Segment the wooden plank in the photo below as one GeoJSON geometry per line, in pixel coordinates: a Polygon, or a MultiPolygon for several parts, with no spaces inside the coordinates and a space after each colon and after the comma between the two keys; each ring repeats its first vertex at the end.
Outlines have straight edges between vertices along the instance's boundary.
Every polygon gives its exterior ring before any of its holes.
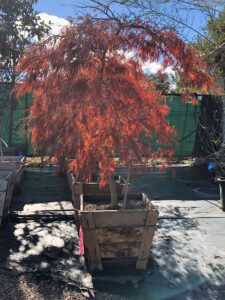
{"type": "MultiPolygon", "coordinates": [[[[148,210],[121,210],[115,211],[111,210],[106,210],[102,211],[95,211],[93,215],[96,228],[99,229],[112,226],[119,226],[128,227],[132,225],[133,227],[137,227],[145,224],[145,221],[147,217],[148,210]]],[[[82,214],[86,214],[85,210],[82,214]]]]}
{"type": "Polygon", "coordinates": [[[13,172],[14,171],[7,170],[5,171],[0,171],[0,179],[7,180],[9,179],[13,172]]]}
{"type": "Polygon", "coordinates": [[[12,198],[12,196],[14,185],[14,180],[13,182],[15,174],[13,174],[8,181],[7,191],[6,196],[4,207],[3,216],[3,218],[6,218],[7,217],[11,202],[12,198]]]}
{"type": "Polygon", "coordinates": [[[100,252],[99,243],[96,232],[95,227],[95,225],[93,215],[90,211],[89,213],[83,214],[81,216],[81,221],[83,229],[84,235],[85,250],[87,251],[87,254],[90,271],[98,270],[102,270],[101,256],[100,252]],[[89,228],[94,230],[85,230],[85,228],[89,228]]]}
{"type": "Polygon", "coordinates": [[[118,243],[127,241],[127,243],[134,243],[136,242],[141,243],[142,236],[143,234],[144,228],[114,228],[116,229],[106,230],[108,229],[101,230],[97,230],[99,241],[100,244],[107,243],[118,243]]]}
{"type": "MultiPolygon", "coordinates": [[[[142,269],[142,270],[146,269],[147,264],[150,250],[152,243],[153,238],[155,230],[155,227],[146,227],[143,233],[142,240],[138,255],[138,259],[136,265],[136,269],[142,269]]],[[[152,209],[148,211],[148,214],[146,220],[146,225],[156,226],[155,225],[156,223],[158,218],[159,212],[156,210],[152,209]]]]}
{"type": "Polygon", "coordinates": [[[95,182],[92,182],[88,183],[83,183],[83,193],[86,194],[97,194],[95,195],[102,194],[109,194],[110,192],[109,186],[107,185],[103,188],[101,189],[99,185],[100,184],[95,182]]]}
{"type": "Polygon", "coordinates": [[[125,242],[121,243],[114,243],[104,244],[100,244],[101,256],[103,258],[114,258],[118,259],[125,258],[123,259],[135,258],[138,256],[140,245],[140,243],[131,242],[133,243],[131,243],[125,242]]]}
{"type": "Polygon", "coordinates": [[[19,163],[18,162],[8,161],[10,162],[5,161],[1,161],[0,164],[0,171],[14,170],[18,168],[19,167],[19,163]]]}
{"type": "MultiPolygon", "coordinates": [[[[85,202],[97,202],[101,200],[102,201],[108,201],[109,204],[110,202],[110,194],[98,194],[100,195],[92,194],[86,194],[88,195],[84,195],[84,198],[85,202]]],[[[143,201],[141,193],[131,193],[127,195],[127,199],[130,200],[136,200],[143,201]]],[[[118,200],[123,200],[124,196],[125,195],[119,194],[118,195],[118,200]]]]}
{"type": "Polygon", "coordinates": [[[3,161],[8,161],[19,162],[23,162],[25,159],[25,157],[11,156],[4,156],[3,159],[3,161]]]}
{"type": "Polygon", "coordinates": [[[7,187],[7,183],[8,185],[7,180],[3,179],[1,179],[0,182],[0,192],[2,192],[6,191],[7,187]]]}
{"type": "MultiPolygon", "coordinates": [[[[74,184],[77,184],[77,186],[75,185],[75,190],[76,194],[82,193],[85,194],[92,194],[99,195],[106,194],[110,194],[110,189],[108,183],[104,188],[100,188],[99,183],[97,182],[76,182],[72,174],[72,181],[74,184]],[[82,185],[82,189],[80,190],[79,191],[80,185],[82,185]]],[[[120,176],[118,176],[116,175],[115,177],[117,189],[118,193],[122,193],[123,190],[126,185],[126,181],[120,176]]]]}
{"type": "Polygon", "coordinates": [[[0,227],[3,220],[3,217],[4,207],[6,195],[6,191],[2,192],[0,190],[0,227]]]}
{"type": "Polygon", "coordinates": [[[78,195],[83,194],[83,186],[84,184],[80,182],[73,182],[72,184],[72,188],[75,195],[78,195]]]}
{"type": "Polygon", "coordinates": [[[83,199],[83,195],[82,193],[80,194],[76,194],[74,186],[75,184],[73,183],[71,187],[72,193],[72,201],[75,209],[76,209],[80,210],[81,208],[80,209],[81,203],[81,199],[83,199]]]}

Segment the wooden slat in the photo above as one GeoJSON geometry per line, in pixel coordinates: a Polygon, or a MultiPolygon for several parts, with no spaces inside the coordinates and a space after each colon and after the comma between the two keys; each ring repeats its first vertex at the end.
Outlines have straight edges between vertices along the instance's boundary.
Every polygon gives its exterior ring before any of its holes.
{"type": "Polygon", "coordinates": [[[0,171],[14,170],[19,167],[19,162],[15,162],[11,161],[10,162],[2,161],[0,163],[0,171]]]}
{"type": "Polygon", "coordinates": [[[15,175],[13,174],[8,181],[7,191],[6,196],[4,207],[3,216],[3,218],[6,218],[7,217],[11,202],[12,196],[14,185],[14,177],[15,175]]]}
{"type": "Polygon", "coordinates": [[[101,230],[97,230],[98,235],[100,244],[104,243],[107,244],[115,242],[118,243],[127,241],[129,243],[133,243],[138,242],[140,244],[143,233],[144,228],[116,228],[118,229],[106,230],[108,229],[101,230]]]}
{"type": "Polygon", "coordinates": [[[73,182],[72,185],[73,191],[75,195],[79,195],[84,193],[83,190],[83,188],[84,184],[80,182],[73,182]]]}
{"type": "MultiPolygon", "coordinates": [[[[154,227],[146,227],[143,233],[142,241],[141,244],[138,255],[138,259],[136,265],[136,269],[142,269],[142,270],[146,269],[147,264],[150,250],[152,243],[153,238],[155,229],[154,227]]],[[[155,225],[159,214],[157,210],[155,210],[151,209],[150,211],[149,209],[148,215],[146,221],[146,225],[155,225]]]]}
{"type": "Polygon", "coordinates": [[[71,187],[72,193],[72,201],[75,208],[75,209],[82,210],[80,206],[81,206],[81,199],[83,199],[83,194],[81,193],[82,194],[77,194],[74,187],[75,184],[73,183],[71,187]]]}
{"type": "Polygon", "coordinates": [[[101,256],[100,251],[98,239],[96,234],[96,230],[85,230],[85,228],[89,228],[94,229],[95,225],[93,215],[92,213],[87,213],[83,215],[81,215],[81,221],[84,233],[85,250],[86,249],[87,250],[87,254],[89,266],[91,271],[98,270],[102,270],[101,256]]]}
{"type": "MultiPolygon", "coordinates": [[[[106,202],[110,203],[110,194],[98,194],[100,195],[92,194],[86,194],[88,195],[84,195],[84,198],[85,202],[89,203],[89,202],[93,203],[94,202],[98,203],[100,201],[108,201],[106,202]]],[[[138,193],[131,193],[127,195],[127,200],[132,200],[143,201],[142,196],[142,194],[138,193]]],[[[123,200],[124,196],[124,195],[119,194],[118,196],[118,200],[123,200]]]]}
{"type": "Polygon", "coordinates": [[[6,190],[5,192],[1,192],[0,190],[0,227],[3,219],[3,217],[4,207],[6,195],[6,190]]]}
{"type": "Polygon", "coordinates": [[[121,243],[116,243],[104,244],[100,244],[101,256],[103,258],[115,258],[119,259],[124,258],[134,258],[138,256],[140,245],[140,243],[132,243],[125,242],[121,243]]]}
{"type": "Polygon", "coordinates": [[[7,187],[7,183],[8,185],[7,180],[1,179],[0,182],[0,192],[2,192],[6,191],[7,187]]]}
{"type": "MultiPolygon", "coordinates": [[[[83,193],[84,195],[87,194],[101,195],[104,194],[110,194],[110,190],[109,185],[105,185],[105,187],[101,189],[98,182],[76,182],[73,176],[74,175],[70,175],[72,176],[71,186],[74,182],[74,186],[76,194],[83,193]],[[79,190],[79,189],[82,184],[82,189],[79,190]]],[[[116,174],[115,178],[116,182],[117,190],[118,193],[122,193],[124,191],[124,187],[126,187],[126,181],[121,176],[117,176],[116,174]]],[[[67,175],[68,173],[68,167],[67,169],[67,175]]]]}
{"type": "Polygon", "coordinates": [[[3,159],[1,160],[6,161],[21,162],[23,162],[25,158],[26,157],[21,157],[23,158],[16,156],[3,156],[3,159]]]}
{"type": "Polygon", "coordinates": [[[107,184],[104,188],[100,189],[99,184],[100,183],[91,182],[89,183],[83,183],[83,193],[86,194],[97,194],[95,195],[102,194],[106,194],[104,193],[109,194],[110,192],[109,187],[107,184]]]}
{"type": "MultiPolygon", "coordinates": [[[[140,211],[132,210],[126,210],[114,211],[107,210],[103,211],[95,211],[93,215],[94,215],[94,219],[95,225],[97,228],[101,228],[113,226],[124,226],[124,227],[132,225],[132,223],[135,228],[135,225],[143,225],[145,222],[147,216],[148,210],[138,210],[140,211]]],[[[83,212],[84,215],[87,212],[83,212]]]]}

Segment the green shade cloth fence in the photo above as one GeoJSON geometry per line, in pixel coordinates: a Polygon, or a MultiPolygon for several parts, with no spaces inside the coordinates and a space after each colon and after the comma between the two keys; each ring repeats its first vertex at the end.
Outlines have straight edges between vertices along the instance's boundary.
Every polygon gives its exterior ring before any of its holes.
{"type": "MultiPolygon", "coordinates": [[[[183,103],[179,95],[170,95],[172,96],[167,96],[168,100],[168,105],[170,108],[170,112],[168,118],[169,123],[173,126],[178,130],[178,135],[174,138],[177,143],[175,147],[175,156],[191,156],[193,151],[195,142],[197,125],[200,113],[200,105],[194,106],[191,104],[187,104],[183,103]]],[[[13,144],[22,144],[27,146],[28,155],[32,155],[33,153],[32,147],[30,141],[26,139],[26,135],[21,133],[21,127],[23,126],[24,122],[27,112],[27,108],[31,105],[32,101],[32,97],[31,96],[24,98],[22,102],[17,102],[15,105],[13,117],[13,144]]],[[[10,84],[2,83],[0,85],[0,134],[7,143],[9,134],[8,130],[9,126],[9,101],[11,86],[10,84]]]]}

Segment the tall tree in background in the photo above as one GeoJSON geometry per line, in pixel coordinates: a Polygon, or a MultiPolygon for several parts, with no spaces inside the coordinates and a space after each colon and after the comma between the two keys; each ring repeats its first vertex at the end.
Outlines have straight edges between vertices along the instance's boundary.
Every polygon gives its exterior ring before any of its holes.
{"type": "Polygon", "coordinates": [[[131,24],[125,19],[117,21],[113,20],[96,20],[92,18],[85,18],[63,30],[60,37],[50,39],[44,43],[32,47],[26,51],[18,66],[18,71],[26,74],[25,81],[18,85],[18,92],[20,96],[33,91],[34,101],[30,113],[30,126],[34,147],[42,153],[47,153],[55,157],[62,162],[68,154],[74,158],[72,165],[76,178],[81,181],[88,180],[91,176],[93,168],[98,164],[100,170],[101,184],[110,183],[112,206],[117,207],[117,199],[113,185],[112,175],[116,167],[115,154],[119,155],[120,161],[124,166],[128,167],[135,163],[146,165],[150,159],[172,156],[173,137],[175,130],[168,123],[166,117],[168,110],[166,103],[166,98],[147,77],[142,70],[142,65],[147,61],[157,61],[161,58],[162,66],[162,72],[172,66],[179,71],[182,79],[186,85],[187,94],[190,88],[201,88],[211,92],[215,88],[213,80],[207,72],[206,66],[197,52],[181,41],[175,33],[167,30],[159,30],[152,25],[140,19],[136,22],[131,24]],[[126,53],[136,53],[131,57],[127,57],[126,53]],[[158,149],[153,148],[156,140],[158,149]]]}
{"type": "Polygon", "coordinates": [[[204,39],[200,36],[198,36],[194,45],[204,55],[206,60],[208,60],[211,73],[213,74],[224,88],[225,68],[225,49],[221,49],[221,51],[216,50],[225,43],[225,6],[223,9],[216,17],[210,18],[205,28],[204,36],[207,36],[207,39],[204,39]]]}
{"type": "Polygon", "coordinates": [[[205,28],[204,32],[205,36],[209,39],[204,39],[200,36],[197,37],[196,46],[198,49],[206,55],[210,54],[211,52],[220,46],[224,43],[225,43],[225,6],[222,11],[216,16],[209,19],[205,28]]]}
{"type": "Polygon", "coordinates": [[[149,81],[152,81],[157,89],[158,90],[162,92],[162,94],[166,95],[166,94],[170,93],[171,89],[171,85],[172,83],[169,77],[166,73],[161,74],[159,71],[158,73],[149,75],[148,78],[149,81]]]}
{"type": "MultiPolygon", "coordinates": [[[[49,27],[41,21],[40,17],[33,7],[38,0],[0,0],[0,81],[10,83],[13,88],[18,75],[15,68],[16,68],[19,59],[25,47],[31,43],[34,39],[38,39],[42,38],[44,34],[48,32],[49,27]]],[[[13,121],[13,113],[16,102],[14,95],[12,93],[8,106],[9,108],[8,143],[12,145],[13,121]]]]}
{"type": "Polygon", "coordinates": [[[96,12],[98,12],[98,17],[106,19],[109,18],[119,19],[124,15],[129,16],[129,21],[133,21],[139,18],[151,20],[151,22],[159,27],[175,30],[180,36],[183,39],[190,42],[197,34],[206,40],[207,38],[199,27],[200,22],[204,24],[209,18],[215,18],[222,9],[225,4],[225,1],[221,0],[193,0],[189,1],[183,0],[84,0],[80,1],[78,0],[77,3],[81,2],[80,6],[89,10],[92,9],[96,12]]]}

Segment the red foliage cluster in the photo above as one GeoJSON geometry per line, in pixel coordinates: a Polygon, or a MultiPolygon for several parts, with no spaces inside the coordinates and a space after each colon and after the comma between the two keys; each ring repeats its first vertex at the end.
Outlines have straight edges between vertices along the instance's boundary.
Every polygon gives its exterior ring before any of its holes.
{"type": "Polygon", "coordinates": [[[180,72],[182,79],[186,85],[192,88],[202,88],[209,91],[214,87],[213,81],[206,71],[206,66],[197,52],[190,48],[173,33],[166,31],[160,31],[140,21],[135,24],[117,24],[112,21],[94,22],[87,18],[77,24],[72,24],[62,31],[61,36],[33,46],[27,50],[19,64],[18,70],[26,75],[25,81],[17,86],[19,96],[31,92],[33,93],[34,101],[30,111],[30,125],[33,143],[38,151],[53,155],[61,162],[67,155],[75,158],[72,166],[78,178],[84,180],[89,178],[97,163],[101,171],[102,183],[106,182],[108,174],[115,170],[115,158],[117,154],[124,165],[130,165],[137,162],[143,164],[151,157],[156,158],[172,155],[172,137],[176,132],[167,122],[166,117],[168,110],[165,97],[155,87],[153,83],[148,81],[141,68],[142,62],[149,61],[163,60],[163,69],[171,65],[180,72]],[[126,53],[132,51],[135,55],[131,58],[126,58],[126,53]],[[153,144],[157,139],[158,149],[153,149],[153,144]]]}

